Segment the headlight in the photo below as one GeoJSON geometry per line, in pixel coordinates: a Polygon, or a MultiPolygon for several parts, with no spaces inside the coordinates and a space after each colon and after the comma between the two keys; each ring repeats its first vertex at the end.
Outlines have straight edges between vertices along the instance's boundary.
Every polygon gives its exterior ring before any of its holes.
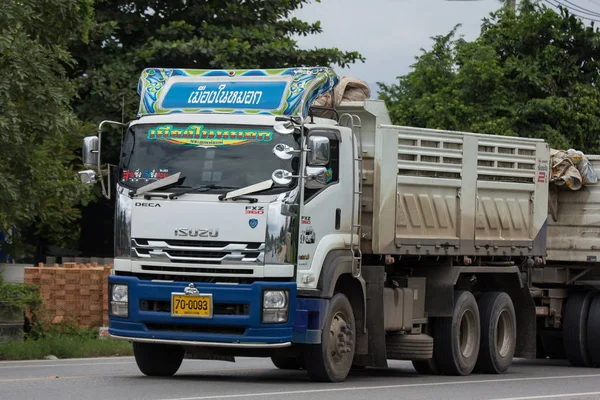
{"type": "Polygon", "coordinates": [[[112,288],[112,301],[119,302],[128,302],[128,286],[126,285],[115,284],[112,288]]]}
{"type": "Polygon", "coordinates": [[[284,323],[288,321],[289,301],[289,295],[288,291],[282,290],[268,290],[263,292],[263,302],[262,323],[284,323]]]}
{"type": "Polygon", "coordinates": [[[287,291],[265,291],[263,297],[263,308],[280,309],[287,308],[287,291]]]}
{"type": "Polygon", "coordinates": [[[128,318],[128,286],[124,284],[114,284],[111,288],[111,304],[110,311],[111,315],[118,317],[124,318],[128,318]]]}

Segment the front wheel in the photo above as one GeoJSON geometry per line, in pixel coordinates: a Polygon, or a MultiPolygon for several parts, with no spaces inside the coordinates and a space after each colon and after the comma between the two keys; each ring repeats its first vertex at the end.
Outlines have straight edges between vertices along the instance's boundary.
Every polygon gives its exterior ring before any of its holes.
{"type": "Polygon", "coordinates": [[[134,342],[133,345],[134,354],[137,365],[141,372],[148,376],[172,376],[177,372],[183,360],[186,351],[180,346],[160,344],[150,343],[144,343],[134,342]]]}
{"type": "Polygon", "coordinates": [[[337,293],[332,298],[325,318],[320,345],[309,345],[305,354],[305,366],[311,380],[323,382],[341,382],[346,378],[352,366],[355,352],[355,321],[351,305],[347,297],[341,293],[337,293]]]}

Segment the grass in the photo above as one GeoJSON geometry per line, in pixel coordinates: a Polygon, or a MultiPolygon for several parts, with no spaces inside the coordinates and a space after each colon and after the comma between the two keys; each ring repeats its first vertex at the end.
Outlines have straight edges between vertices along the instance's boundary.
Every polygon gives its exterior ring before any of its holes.
{"type": "Polygon", "coordinates": [[[112,339],[110,338],[101,339],[83,336],[65,335],[51,335],[35,340],[26,340],[21,342],[0,344],[0,360],[27,360],[42,359],[46,356],[53,355],[59,358],[79,358],[96,357],[119,356],[128,356],[133,354],[132,344],[126,341],[112,339]]]}
{"type": "Polygon", "coordinates": [[[14,309],[23,311],[26,307],[30,313],[27,319],[29,329],[23,334],[24,329],[12,333],[0,328],[0,360],[27,360],[42,359],[46,356],[53,355],[59,358],[78,358],[133,355],[133,347],[131,343],[124,341],[107,338],[99,339],[99,328],[81,328],[77,326],[76,321],[72,316],[66,317],[62,322],[55,324],[44,322],[38,317],[43,311],[43,301],[36,287],[31,285],[5,283],[0,274],[0,320],[9,320],[17,318],[14,309]],[[22,340],[16,342],[10,340],[14,334],[22,335],[22,340]]]}

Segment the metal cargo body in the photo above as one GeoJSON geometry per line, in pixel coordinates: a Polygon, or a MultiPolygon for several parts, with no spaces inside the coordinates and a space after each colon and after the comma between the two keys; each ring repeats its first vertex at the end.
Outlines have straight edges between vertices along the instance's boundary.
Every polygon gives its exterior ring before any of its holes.
{"type": "Polygon", "coordinates": [[[342,103],[343,112],[358,113],[362,123],[361,132],[365,173],[363,204],[363,252],[369,254],[507,256],[545,255],[545,225],[547,217],[550,149],[543,140],[396,126],[390,124],[384,104],[377,101],[366,101],[358,104],[342,103]]]}
{"type": "MultiPolygon", "coordinates": [[[[547,250],[548,254],[547,259],[554,262],[560,261],[567,262],[598,262],[600,258],[600,183],[596,184],[584,185],[580,190],[572,191],[565,187],[559,188],[553,185],[550,189],[547,250]]],[[[596,155],[592,156],[587,155],[597,174],[600,175],[600,156],[596,155]]]]}

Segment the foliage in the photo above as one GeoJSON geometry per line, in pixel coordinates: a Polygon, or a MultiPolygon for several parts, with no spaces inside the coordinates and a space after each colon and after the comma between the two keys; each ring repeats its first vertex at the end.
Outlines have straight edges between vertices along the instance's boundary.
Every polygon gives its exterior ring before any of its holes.
{"type": "Polygon", "coordinates": [[[387,102],[394,123],[429,128],[460,130],[503,135],[543,138],[554,148],[577,148],[587,152],[600,153],[600,89],[596,86],[599,66],[600,34],[593,26],[587,26],[564,10],[559,14],[536,2],[526,0],[521,2],[518,14],[505,7],[484,19],[480,36],[472,43],[456,37],[457,27],[447,35],[433,37],[433,47],[418,57],[411,72],[398,78],[398,83],[391,85],[379,84],[381,89],[380,98],[387,102]]]}
{"type": "Polygon", "coordinates": [[[9,309],[17,311],[27,308],[36,314],[38,313],[42,304],[42,299],[36,287],[31,285],[27,285],[18,283],[14,283],[4,282],[2,276],[0,276],[0,305],[9,309]]]}
{"type": "Polygon", "coordinates": [[[130,343],[118,340],[98,338],[98,329],[89,329],[77,327],[72,320],[67,319],[61,324],[51,324],[40,321],[38,317],[43,311],[43,302],[36,286],[3,282],[0,275],[0,315],[27,315],[26,332],[22,341],[4,343],[0,343],[0,360],[15,360],[40,359],[48,355],[54,355],[60,358],[69,358],[132,355],[132,347],[130,343]]]}
{"type": "Polygon", "coordinates": [[[64,322],[57,324],[44,323],[36,318],[42,312],[42,299],[38,292],[37,287],[28,285],[4,283],[0,276],[0,306],[7,306],[17,312],[21,312],[20,307],[28,310],[27,314],[34,316],[33,321],[29,321],[31,325],[27,329],[22,341],[4,343],[0,343],[0,360],[17,360],[40,359],[51,354],[59,358],[103,357],[108,356],[127,356],[133,354],[132,344],[126,342],[109,338],[99,339],[98,334],[98,328],[93,329],[80,328],[71,320],[67,318],[64,322]]]}
{"type": "Polygon", "coordinates": [[[98,328],[82,328],[77,325],[77,318],[66,316],[63,321],[56,323],[44,323],[38,335],[33,336],[29,334],[28,338],[35,339],[55,337],[75,337],[85,339],[98,339],[98,328]]]}
{"type": "MultiPolygon", "coordinates": [[[[69,106],[75,92],[66,75],[66,68],[74,67],[74,60],[67,51],[68,46],[77,41],[86,39],[92,11],[91,0],[6,0],[0,10],[0,170],[2,174],[0,181],[0,230],[6,232],[13,229],[21,233],[31,228],[34,234],[46,236],[52,244],[63,245],[78,235],[77,226],[73,225],[79,214],[75,206],[85,197],[85,193],[76,180],[74,171],[75,143],[79,146],[83,127],[69,106]]],[[[13,236],[13,254],[24,250],[13,236]]]]}
{"type": "Polygon", "coordinates": [[[17,283],[4,282],[0,275],[0,315],[8,316],[11,315],[17,316],[24,315],[27,321],[28,336],[37,337],[42,333],[43,329],[39,316],[43,311],[43,301],[36,286],[17,283]]]}

